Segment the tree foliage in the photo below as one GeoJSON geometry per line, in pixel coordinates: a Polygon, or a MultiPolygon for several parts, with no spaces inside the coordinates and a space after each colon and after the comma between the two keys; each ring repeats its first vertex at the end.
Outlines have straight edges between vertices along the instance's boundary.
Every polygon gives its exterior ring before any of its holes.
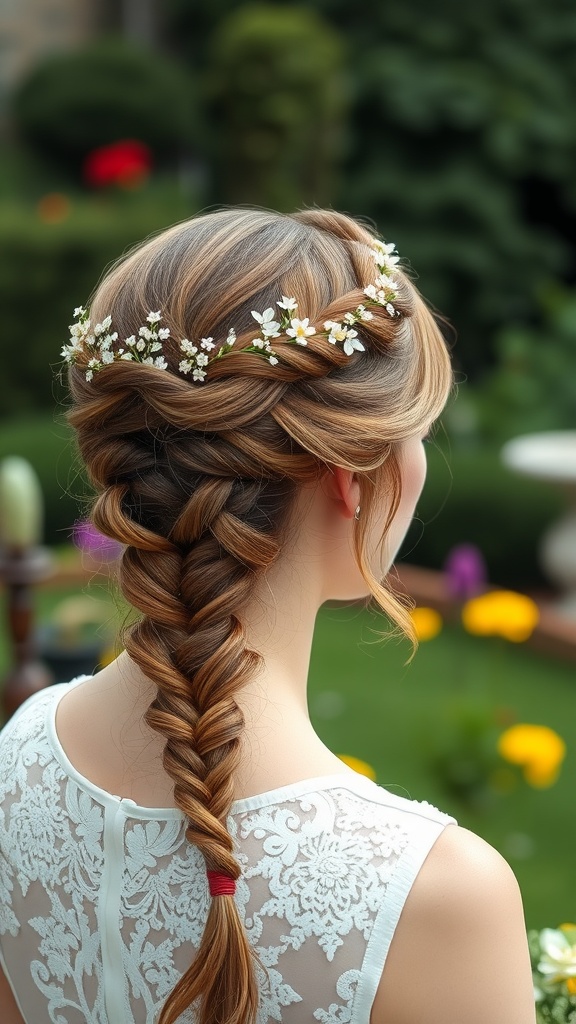
{"type": "Polygon", "coordinates": [[[147,144],[160,162],[190,146],[194,139],[196,119],[196,95],[189,75],[172,60],[115,38],[105,38],[97,41],[82,49],[52,55],[36,66],[20,86],[13,98],[13,111],[17,130],[30,148],[75,174],[79,174],[83,159],[91,149],[126,138],[132,138],[147,144]]]}
{"type": "MultiPolygon", "coordinates": [[[[369,0],[309,0],[305,11],[318,13],[346,42],[344,65],[351,91],[349,120],[343,140],[347,156],[339,181],[329,198],[334,205],[374,219],[384,234],[393,239],[418,270],[424,292],[453,322],[460,338],[455,358],[469,375],[476,376],[494,361],[493,334],[504,323],[529,321],[535,314],[537,290],[552,277],[571,282],[575,274],[573,242],[576,234],[576,134],[573,129],[576,88],[576,9],[570,0],[487,0],[481,6],[450,0],[432,6],[425,0],[374,4],[369,0]]],[[[199,76],[212,75],[240,45],[246,9],[229,0],[217,0],[200,11],[183,0],[166,0],[167,29],[173,45],[199,76]]],[[[249,138],[259,122],[260,107],[247,103],[243,91],[227,93],[227,118],[239,117],[249,138]]],[[[271,3],[260,7],[261,49],[254,57],[257,70],[271,74],[267,61],[262,64],[266,17],[272,39],[279,17],[293,6],[271,3]]],[[[228,200],[233,167],[220,179],[217,201],[228,200]]],[[[236,181],[233,199],[254,201],[254,189],[247,191],[236,181]]],[[[286,34],[283,49],[289,55],[295,43],[286,34]]],[[[279,146],[270,163],[285,157],[279,146]]],[[[259,84],[265,94],[268,80],[263,73],[259,84]]],[[[213,132],[221,132],[222,124],[214,120],[213,132]]],[[[306,156],[313,160],[314,144],[306,156]]]]}

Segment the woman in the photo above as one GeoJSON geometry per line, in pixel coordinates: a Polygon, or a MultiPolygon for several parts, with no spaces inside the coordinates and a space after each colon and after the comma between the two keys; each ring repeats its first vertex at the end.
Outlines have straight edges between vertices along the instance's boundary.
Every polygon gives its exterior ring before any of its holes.
{"type": "Polygon", "coordinates": [[[68,414],[97,497],[92,511],[96,527],[126,545],[119,578],[124,597],[142,614],[123,631],[124,652],[100,673],[36,695],[7,726],[0,742],[2,780],[0,949],[5,977],[2,1022],[34,1024],[170,1024],[177,1019],[212,1024],[321,1021],[325,1024],[530,1024],[535,1016],[521,901],[512,871],[492,848],[432,807],[389,794],[343,766],[314,733],[307,713],[306,684],[315,616],[325,600],[374,597],[399,628],[411,636],[410,618],[382,583],[407,529],[426,475],[422,442],[444,406],[451,384],[449,359],[438,328],[392,250],[351,219],[330,211],[309,210],[290,217],[251,210],[224,210],[179,224],[136,249],[110,271],[93,296],[90,312],[79,308],[65,356],[73,402],[68,414]]]}

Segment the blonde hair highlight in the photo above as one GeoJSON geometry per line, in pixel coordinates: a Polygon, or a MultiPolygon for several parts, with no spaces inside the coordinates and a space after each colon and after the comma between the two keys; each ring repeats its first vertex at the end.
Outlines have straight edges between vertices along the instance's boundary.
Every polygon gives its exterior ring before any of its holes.
{"type": "MultiPolygon", "coordinates": [[[[290,507],[299,486],[320,478],[333,465],[359,474],[362,515],[355,528],[355,557],[372,595],[398,628],[416,641],[409,614],[400,600],[372,574],[366,546],[377,500],[386,488],[390,496],[386,530],[394,518],[401,496],[400,445],[437,419],[445,403],[452,381],[448,352],[434,319],[406,274],[399,272],[398,319],[374,307],[374,318],[357,326],[367,350],[350,359],[324,339],[310,337],[306,348],[274,339],[279,365],[239,352],[212,365],[207,382],[197,386],[177,375],[178,352],[164,347],[171,372],[117,360],[87,382],[80,366],[69,367],[72,404],[68,416],[97,496],[91,513],[97,529],[125,544],[119,580],[125,599],[142,614],[121,636],[128,654],[158,689],[145,720],[165,739],[164,766],[174,783],[174,801],[187,818],[187,839],[199,848],[208,868],[238,878],[240,871],[226,823],[232,803],[244,719],[234,696],[258,670],[260,655],[246,647],[241,615],[258,579],[281,553],[290,507]]],[[[233,208],[180,223],[137,247],[110,270],[92,297],[91,314],[96,321],[109,314],[121,338],[135,332],[150,310],[160,309],[173,338],[223,337],[234,326],[240,347],[254,331],[250,311],[275,304],[282,294],[297,296],[300,315],[317,324],[340,318],[363,301],[363,289],[375,277],[370,232],[353,219],[333,211],[305,210],[292,216],[233,208]]],[[[233,898],[212,897],[203,937],[192,963],[164,1004],[158,1024],[172,1024],[191,1003],[198,1007],[200,1024],[253,1024],[258,1010],[257,964],[233,898]]]]}

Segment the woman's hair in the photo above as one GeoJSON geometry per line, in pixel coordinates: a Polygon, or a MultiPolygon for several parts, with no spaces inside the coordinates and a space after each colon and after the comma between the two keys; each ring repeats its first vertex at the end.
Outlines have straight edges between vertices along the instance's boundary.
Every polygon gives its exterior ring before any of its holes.
{"type": "MultiPolygon", "coordinates": [[[[366,547],[371,521],[384,494],[389,496],[385,533],[400,502],[402,442],[424,430],[441,412],[452,384],[449,357],[436,322],[406,274],[398,270],[397,318],[372,305],[373,318],[355,325],[366,349],[349,357],[325,338],[309,337],[306,348],[275,337],[278,366],[250,353],[235,352],[210,366],[207,380],[200,384],[178,375],[177,341],[163,344],[169,370],[117,359],[88,380],[81,366],[68,368],[72,405],[66,416],[76,431],[79,449],[97,493],[91,514],[98,530],[124,544],[119,583],[125,599],[143,614],[123,631],[122,640],[128,654],[158,689],[145,720],[165,738],[164,767],[174,782],[174,800],[187,818],[187,838],[200,849],[208,868],[238,878],[240,871],[227,827],[244,718],[234,697],[260,667],[260,655],[247,647],[241,615],[259,580],[280,553],[299,486],[319,480],[333,466],[345,467],[359,475],[362,515],[354,525],[356,560],[372,595],[397,626],[415,640],[407,609],[374,577],[366,547]]],[[[173,339],[211,337],[221,345],[232,326],[238,335],[237,347],[248,346],[256,328],[250,312],[272,306],[284,295],[297,297],[299,315],[314,324],[340,320],[365,299],[363,289],[375,280],[372,234],[351,218],[331,211],[311,209],[290,216],[249,209],[226,209],[180,223],[137,247],[113,267],[96,290],[90,308],[93,323],[109,315],[120,338],[136,333],[150,311],[159,309],[173,339]]],[[[254,955],[233,899],[217,895],[212,901],[198,954],[165,1003],[158,1024],[171,1024],[194,1001],[202,1024],[252,1024],[258,1003],[254,955]]]]}

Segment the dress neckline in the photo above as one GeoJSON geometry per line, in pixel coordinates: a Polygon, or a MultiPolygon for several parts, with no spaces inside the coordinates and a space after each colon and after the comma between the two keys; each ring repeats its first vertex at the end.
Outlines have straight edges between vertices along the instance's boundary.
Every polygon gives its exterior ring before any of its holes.
{"type": "MultiPolygon", "coordinates": [[[[117,808],[122,807],[128,816],[146,819],[184,821],[184,813],[177,807],[150,807],[138,804],[130,798],[122,798],[103,789],[78,771],[68,757],[60,741],[56,726],[56,716],[59,701],[70,688],[92,678],[88,675],[81,675],[66,683],[53,685],[49,689],[53,698],[48,704],[46,710],[46,732],[53,755],[67,776],[73,779],[79,787],[99,803],[117,808]]],[[[304,779],[251,796],[235,800],[231,806],[230,815],[240,814],[299,797],[310,792],[342,787],[354,790],[378,789],[375,783],[351,769],[337,773],[304,779]]]]}

